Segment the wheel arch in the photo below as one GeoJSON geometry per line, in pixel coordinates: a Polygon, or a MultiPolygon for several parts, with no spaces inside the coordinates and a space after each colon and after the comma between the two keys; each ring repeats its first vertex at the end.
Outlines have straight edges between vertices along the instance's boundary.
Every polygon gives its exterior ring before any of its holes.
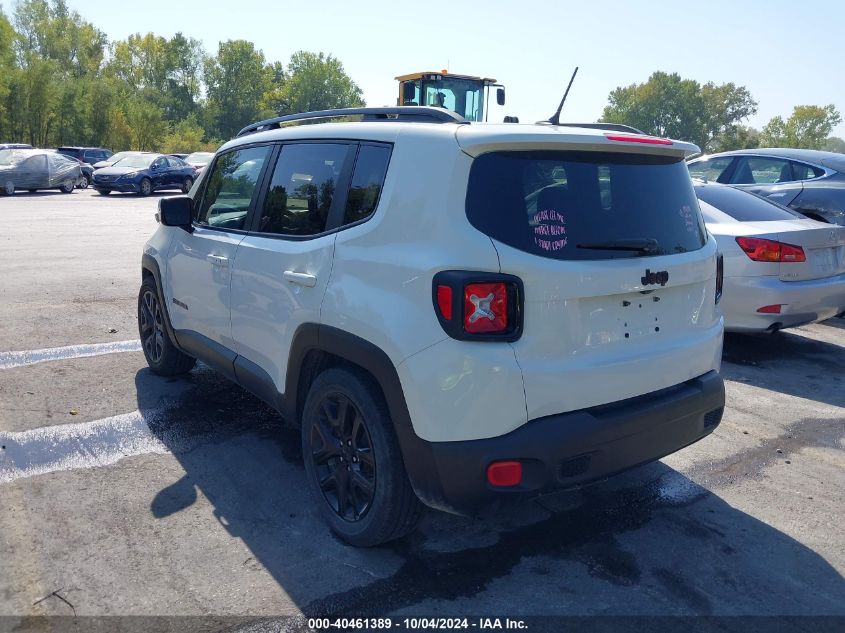
{"type": "Polygon", "coordinates": [[[395,366],[387,354],[376,345],[349,332],[331,326],[308,323],[299,326],[294,335],[289,355],[282,414],[290,421],[300,422],[302,409],[311,383],[317,375],[330,367],[340,366],[358,370],[367,374],[384,399],[400,446],[406,471],[416,494],[426,505],[444,508],[443,494],[432,453],[428,443],[417,436],[414,430],[398,373],[395,366]]]}
{"type": "Polygon", "coordinates": [[[170,320],[168,304],[165,300],[164,296],[160,270],[158,263],[154,257],[146,252],[142,256],[142,284],[145,279],[152,277],[157,291],[159,302],[163,309],[165,326],[166,331],[171,342],[177,349],[182,350],[177,340],[170,320]]]}

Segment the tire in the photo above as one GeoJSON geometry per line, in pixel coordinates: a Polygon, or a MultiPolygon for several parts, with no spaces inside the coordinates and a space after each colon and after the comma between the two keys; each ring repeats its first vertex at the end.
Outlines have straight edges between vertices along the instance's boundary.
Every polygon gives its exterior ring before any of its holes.
{"type": "Polygon", "coordinates": [[[147,178],[143,178],[140,183],[139,190],[139,195],[145,197],[151,195],[153,191],[152,182],[147,178]]]}
{"type": "Polygon", "coordinates": [[[13,181],[7,181],[4,185],[2,190],[5,195],[10,196],[14,195],[15,191],[15,187],[13,181]]]}
{"type": "Polygon", "coordinates": [[[111,192],[111,190],[101,189],[96,189],[97,192],[101,195],[106,196],[110,194],[111,192]]]}
{"type": "Polygon", "coordinates": [[[424,513],[424,507],[414,493],[405,470],[402,456],[383,397],[376,383],[365,373],[343,368],[330,368],[319,375],[310,387],[302,414],[302,452],[310,488],[324,520],[338,537],[353,546],[366,547],[377,545],[405,536],[416,528],[424,513]]]}
{"type": "Polygon", "coordinates": [[[75,184],[70,179],[63,181],[59,188],[61,192],[68,194],[73,192],[75,188],[75,184]]]}
{"type": "Polygon", "coordinates": [[[153,373],[163,376],[173,376],[188,373],[194,366],[197,360],[183,353],[174,346],[167,333],[165,321],[167,317],[164,307],[160,303],[158,290],[154,279],[148,276],[144,278],[138,296],[138,328],[144,354],[149,367],[153,373]]]}
{"type": "Polygon", "coordinates": [[[184,180],[181,190],[183,194],[188,194],[193,184],[193,180],[189,177],[184,180]]]}
{"type": "Polygon", "coordinates": [[[87,175],[83,175],[80,180],[80,181],[77,186],[78,188],[82,189],[86,189],[89,187],[90,183],[89,179],[87,175]]]}

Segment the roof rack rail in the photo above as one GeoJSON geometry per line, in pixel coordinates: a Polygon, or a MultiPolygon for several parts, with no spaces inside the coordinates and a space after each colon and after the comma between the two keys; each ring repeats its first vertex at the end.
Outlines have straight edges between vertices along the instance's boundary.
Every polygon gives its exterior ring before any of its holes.
{"type": "Polygon", "coordinates": [[[611,123],[559,123],[558,126],[576,127],[587,128],[630,133],[642,135],[646,135],[643,131],[628,125],[611,123]]]}
{"type": "Polygon", "coordinates": [[[291,122],[361,116],[361,121],[369,122],[382,121],[393,121],[439,123],[469,123],[465,118],[448,109],[424,106],[398,106],[394,107],[364,108],[350,108],[315,111],[282,116],[277,117],[254,123],[245,127],[238,132],[238,137],[248,134],[279,128],[287,123],[291,122]]]}

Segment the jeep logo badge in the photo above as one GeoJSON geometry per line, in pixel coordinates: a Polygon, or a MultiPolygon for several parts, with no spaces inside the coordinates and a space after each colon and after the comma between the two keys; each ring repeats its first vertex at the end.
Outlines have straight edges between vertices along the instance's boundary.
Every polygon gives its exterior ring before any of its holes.
{"type": "Polygon", "coordinates": [[[658,284],[662,286],[665,286],[669,279],[669,275],[667,271],[659,271],[653,272],[646,268],[645,275],[640,279],[643,286],[658,284]]]}

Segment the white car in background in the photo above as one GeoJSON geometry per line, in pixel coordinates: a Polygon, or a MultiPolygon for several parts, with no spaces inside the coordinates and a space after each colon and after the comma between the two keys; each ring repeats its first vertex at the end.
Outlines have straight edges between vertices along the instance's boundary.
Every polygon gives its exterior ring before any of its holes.
{"type": "Polygon", "coordinates": [[[721,306],[725,319],[725,330],[741,332],[774,331],[828,319],[845,311],[845,228],[813,220],[758,195],[728,186],[694,179],[695,189],[708,230],[716,239],[724,258],[724,282],[721,306]]]}

